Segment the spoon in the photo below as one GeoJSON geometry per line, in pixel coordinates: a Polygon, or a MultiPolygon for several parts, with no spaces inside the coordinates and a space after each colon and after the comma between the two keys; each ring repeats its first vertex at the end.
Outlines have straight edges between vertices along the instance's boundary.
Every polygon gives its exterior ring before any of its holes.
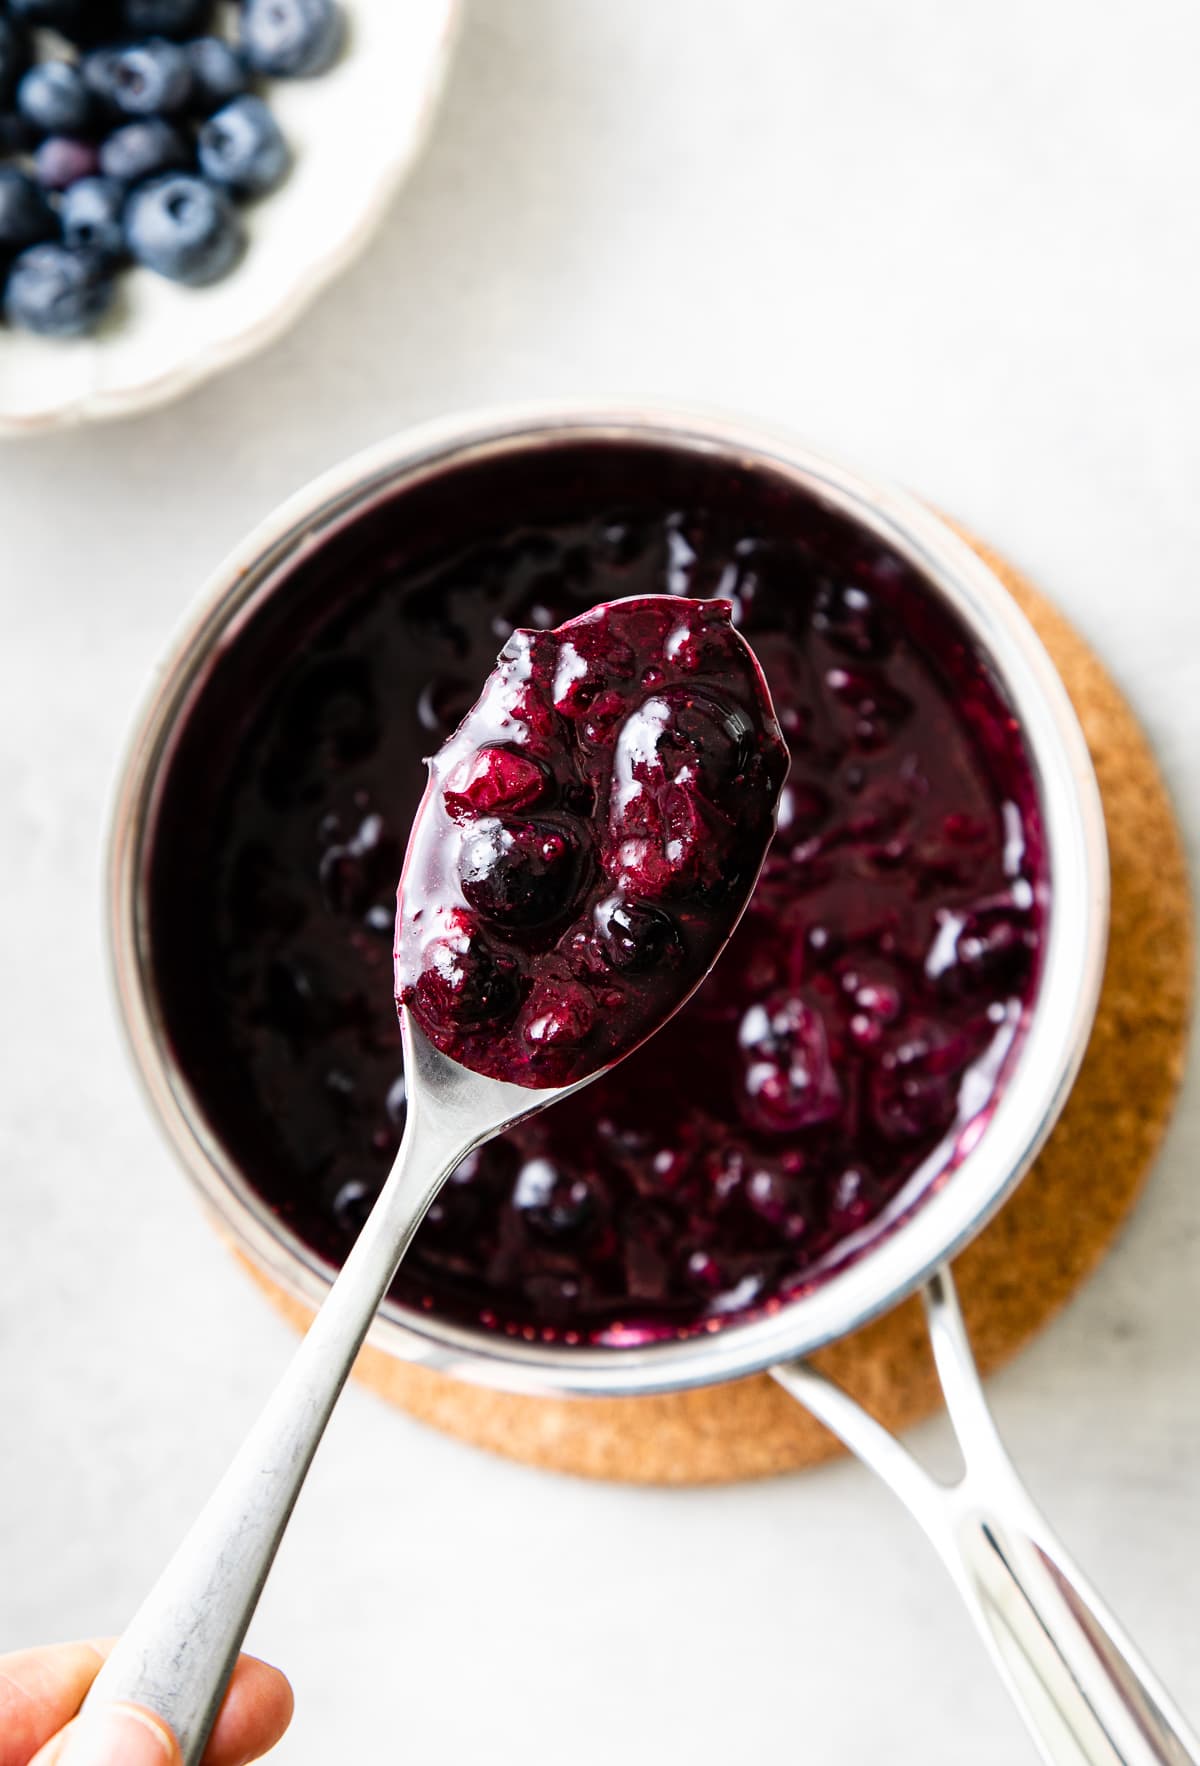
{"type": "Polygon", "coordinates": [[[770,843],[789,759],[754,653],[731,625],[729,603],[643,596],[598,607],[555,630],[513,633],[475,706],[429,764],[429,782],[413,826],[398,894],[396,968],[407,1097],[404,1137],[379,1198],[294,1358],[219,1485],[101,1670],[80,1714],[84,1730],[113,1702],[144,1705],[170,1724],[186,1766],[198,1766],[239,1650],[310,1464],[370,1325],[428,1208],[449,1175],[478,1146],[610,1070],[680,1008],[710,972],[750,899],[770,843]],[[530,991],[520,1007],[511,975],[523,950],[530,991]],[[495,1000],[509,1001],[507,1030],[496,1015],[495,1000]],[[553,969],[538,981],[548,943],[553,969]]]}

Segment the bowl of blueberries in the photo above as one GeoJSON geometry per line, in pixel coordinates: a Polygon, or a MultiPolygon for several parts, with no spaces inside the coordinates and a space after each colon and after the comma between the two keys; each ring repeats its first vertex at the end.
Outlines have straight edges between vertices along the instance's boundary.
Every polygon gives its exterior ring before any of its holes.
{"type": "Polygon", "coordinates": [[[168,400],[273,339],[368,241],[427,133],[455,35],[457,0],[139,0],[0,0],[0,433],[22,433],[134,412],[168,400]],[[346,152],[355,152],[355,177],[345,178],[346,152]],[[355,146],[369,136],[372,152],[363,157],[355,146]]]}

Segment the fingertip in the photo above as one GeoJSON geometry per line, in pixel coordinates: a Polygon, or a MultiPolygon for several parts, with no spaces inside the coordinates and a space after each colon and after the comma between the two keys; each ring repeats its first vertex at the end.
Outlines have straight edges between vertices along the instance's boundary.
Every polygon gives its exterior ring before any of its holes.
{"type": "Polygon", "coordinates": [[[280,1740],[290,1724],[294,1709],[294,1695],[289,1682],[282,1672],[257,1658],[242,1655],[237,1665],[203,1758],[202,1766],[247,1766],[267,1752],[280,1740]]]}

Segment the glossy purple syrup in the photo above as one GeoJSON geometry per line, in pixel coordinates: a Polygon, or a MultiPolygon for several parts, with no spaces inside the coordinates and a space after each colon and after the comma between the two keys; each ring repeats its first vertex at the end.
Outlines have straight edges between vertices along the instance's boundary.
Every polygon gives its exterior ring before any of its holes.
{"type": "Polygon", "coordinates": [[[430,763],[430,781],[414,825],[399,893],[395,974],[397,998],[436,1048],[479,1073],[526,1086],[568,1085],[614,1063],[654,1032],[695,988],[712,966],[746,904],[770,842],[789,759],[762,675],[748,646],[731,626],[729,602],[658,596],[605,604],[550,631],[518,630],[509,638],[480,698],[430,763]]]}
{"type": "MultiPolygon", "coordinates": [[[[1019,732],[987,665],[911,566],[862,531],[769,476],[656,448],[591,443],[563,453],[462,468],[359,524],[306,562],[219,663],[190,712],[164,795],[151,875],[151,942],[171,1044],[220,1137],[272,1209],[325,1259],[339,1263],[384,1180],[406,1108],[391,976],[395,882],[425,777],[421,760],[456,728],[515,627],[545,630],[598,603],[655,593],[724,598],[763,667],[792,757],[776,835],[748,910],[711,976],[666,1028],[613,1072],[466,1159],[429,1212],[392,1291],[402,1304],[532,1339],[626,1343],[682,1334],[777,1305],[948,1167],[967,1123],[987,1113],[1035,983],[1046,884],[1034,789],[1019,732]]],[[[505,807],[534,818],[518,778],[505,807]]]]}

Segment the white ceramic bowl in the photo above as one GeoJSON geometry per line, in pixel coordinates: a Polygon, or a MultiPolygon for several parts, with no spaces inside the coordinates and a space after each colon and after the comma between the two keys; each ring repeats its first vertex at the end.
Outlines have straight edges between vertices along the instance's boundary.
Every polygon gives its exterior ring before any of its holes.
{"type": "Polygon", "coordinates": [[[349,23],[346,50],[334,68],[316,79],[270,82],[269,100],[294,152],[295,165],[281,189],[243,210],[248,236],[247,256],[227,278],[206,289],[188,289],[140,269],[123,272],[115,311],[94,336],[70,340],[43,339],[18,331],[0,330],[0,434],[23,434],[130,414],[167,402],[276,339],[330,280],[349,265],[369,240],[428,134],[461,15],[460,0],[345,0],[349,23]]]}

